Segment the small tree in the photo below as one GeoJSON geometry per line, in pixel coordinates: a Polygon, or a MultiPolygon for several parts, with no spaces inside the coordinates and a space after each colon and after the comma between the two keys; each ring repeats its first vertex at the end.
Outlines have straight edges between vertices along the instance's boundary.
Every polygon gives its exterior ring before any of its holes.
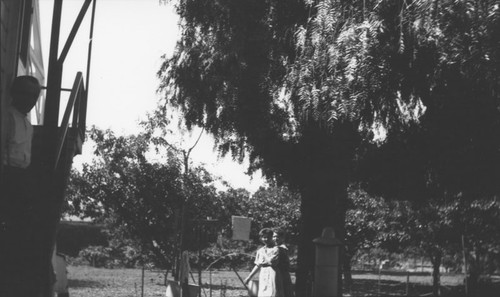
{"type": "Polygon", "coordinates": [[[380,232],[383,232],[385,226],[389,223],[387,220],[389,212],[388,206],[382,198],[371,196],[356,186],[351,186],[349,190],[349,206],[346,215],[345,260],[343,263],[343,272],[345,280],[344,286],[349,291],[352,285],[351,264],[353,258],[359,250],[365,249],[366,250],[374,248],[381,244],[378,240],[380,232]]]}
{"type": "Polygon", "coordinates": [[[461,199],[453,202],[450,206],[454,211],[451,215],[451,219],[455,229],[459,232],[458,236],[463,236],[460,247],[465,250],[460,250],[465,256],[468,263],[467,280],[470,287],[469,290],[473,292],[478,289],[478,285],[481,275],[487,274],[498,267],[492,259],[500,254],[500,202],[495,199],[487,199],[468,201],[461,199]]]}
{"type": "MultiPolygon", "coordinates": [[[[152,161],[145,155],[152,150],[147,135],[127,136],[116,137],[111,131],[103,131],[96,129],[91,129],[90,138],[96,143],[95,153],[96,157],[91,164],[85,165],[81,173],[77,173],[72,180],[77,182],[70,198],[71,208],[82,216],[111,217],[117,225],[124,226],[129,235],[139,242],[145,253],[151,253],[154,261],[159,265],[163,266],[170,265],[175,257],[176,234],[179,227],[180,209],[184,199],[184,189],[188,188],[194,200],[211,200],[215,195],[215,189],[210,185],[211,179],[207,172],[202,169],[195,169],[185,178],[182,168],[183,161],[177,158],[175,152],[167,148],[168,157],[160,162],[152,161]]],[[[195,217],[200,217],[195,208],[189,211],[195,217]]]]}
{"type": "Polygon", "coordinates": [[[252,217],[253,221],[252,228],[252,233],[255,239],[258,241],[257,235],[260,229],[267,227],[270,228],[278,228],[283,230],[288,235],[288,244],[297,244],[299,226],[300,210],[300,200],[297,194],[288,190],[286,187],[271,186],[265,188],[263,187],[259,188],[246,203],[246,211],[248,216],[252,217]]]}

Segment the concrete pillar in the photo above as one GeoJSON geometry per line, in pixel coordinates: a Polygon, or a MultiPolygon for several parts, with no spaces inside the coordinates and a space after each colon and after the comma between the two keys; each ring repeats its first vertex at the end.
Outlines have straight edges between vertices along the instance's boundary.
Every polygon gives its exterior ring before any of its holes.
{"type": "Polygon", "coordinates": [[[342,288],[339,287],[339,276],[341,272],[340,267],[340,255],[342,243],[339,239],[335,238],[335,233],[332,227],[323,228],[322,236],[313,240],[316,247],[315,271],[313,289],[313,297],[337,297],[342,296],[342,288]]]}

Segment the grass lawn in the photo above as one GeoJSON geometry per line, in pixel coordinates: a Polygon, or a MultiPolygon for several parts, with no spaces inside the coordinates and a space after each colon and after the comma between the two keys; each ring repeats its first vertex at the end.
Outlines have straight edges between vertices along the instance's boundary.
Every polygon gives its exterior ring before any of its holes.
{"type": "MultiPolygon", "coordinates": [[[[142,273],[141,269],[112,269],[96,268],[85,266],[68,266],[68,279],[69,295],[72,297],[141,297],[141,279],[142,273]]],[[[226,287],[225,297],[232,297],[247,296],[246,291],[236,275],[233,271],[212,271],[212,297],[221,297],[221,287],[226,287]]],[[[145,270],[144,285],[144,297],[161,296],[165,296],[166,288],[164,285],[164,272],[159,272],[145,270]]],[[[207,272],[202,274],[202,283],[209,283],[209,273],[207,272]]],[[[210,297],[210,292],[207,284],[202,291],[202,296],[210,297]]],[[[242,277],[246,277],[249,272],[238,272],[242,277]]],[[[198,276],[197,272],[192,274],[197,282],[198,276]]]]}
{"type": "MultiPolygon", "coordinates": [[[[86,266],[68,266],[68,283],[69,295],[72,297],[109,297],[114,296],[118,297],[123,296],[141,296],[141,269],[114,269],[94,268],[86,266]]],[[[165,296],[165,288],[159,284],[163,284],[163,276],[158,273],[153,273],[146,270],[145,275],[144,296],[165,296]]]]}
{"type": "MultiPolygon", "coordinates": [[[[112,269],[96,268],[85,266],[68,266],[69,292],[70,297],[141,297],[141,269],[112,269]]],[[[397,275],[382,275],[380,282],[377,274],[371,273],[354,273],[352,295],[345,294],[345,296],[359,297],[364,296],[377,296],[380,290],[381,296],[404,296],[406,292],[407,275],[403,274],[397,275]]],[[[249,296],[234,271],[212,271],[212,297],[234,297],[249,296]]],[[[165,296],[166,287],[164,285],[164,272],[145,270],[144,285],[144,297],[165,296]]],[[[408,288],[411,296],[429,296],[432,291],[432,280],[430,275],[411,275],[408,288]]],[[[442,292],[447,296],[454,296],[463,290],[463,275],[452,275],[446,274],[441,277],[442,292]]],[[[202,297],[210,297],[209,280],[209,272],[204,272],[202,276],[203,289],[202,297]]],[[[243,279],[248,275],[249,271],[237,271],[243,279]]],[[[500,279],[496,279],[495,288],[500,291],[500,279]]],[[[195,271],[193,275],[197,284],[198,275],[195,271]]]]}

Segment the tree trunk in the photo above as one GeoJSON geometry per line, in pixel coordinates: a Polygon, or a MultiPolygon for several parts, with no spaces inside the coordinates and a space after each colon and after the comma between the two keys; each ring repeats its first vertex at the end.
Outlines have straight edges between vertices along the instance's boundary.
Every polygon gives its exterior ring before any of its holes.
{"type": "MultiPolygon", "coordinates": [[[[312,240],[321,236],[322,230],[326,227],[333,227],[337,238],[343,240],[345,211],[340,202],[345,198],[340,195],[336,195],[329,191],[324,192],[318,187],[312,187],[314,191],[308,191],[302,193],[303,198],[301,208],[302,218],[302,223],[299,242],[298,258],[297,279],[296,284],[297,296],[309,296],[312,288],[312,284],[314,277],[315,247],[312,240]]],[[[341,275],[339,272],[339,287],[341,287],[341,275]]],[[[344,188],[345,196],[347,194],[344,188]]],[[[342,190],[338,189],[336,192],[342,190]]]]}
{"type": "Polygon", "coordinates": [[[351,263],[352,259],[352,255],[345,250],[344,256],[345,255],[343,263],[344,286],[346,292],[352,293],[351,292],[352,288],[352,268],[351,263]]]}
{"type": "Polygon", "coordinates": [[[433,266],[433,270],[432,274],[433,280],[433,295],[435,296],[439,296],[441,295],[440,286],[440,268],[442,260],[442,255],[441,251],[437,251],[433,253],[432,253],[430,258],[433,266]]]}
{"type": "MultiPolygon", "coordinates": [[[[307,144],[315,143],[314,148],[308,147],[302,158],[308,159],[304,161],[300,170],[302,179],[300,188],[301,200],[301,225],[298,251],[296,281],[296,296],[310,296],[314,279],[315,247],[312,240],[321,236],[324,227],[333,227],[337,238],[343,241],[345,232],[344,228],[347,196],[347,190],[351,169],[350,169],[353,152],[351,138],[346,137],[351,130],[345,129],[336,133],[334,138],[331,134],[315,132],[316,140],[306,139],[307,144]]],[[[339,297],[342,292],[342,274],[339,270],[338,279],[339,297]]],[[[342,259],[339,268],[342,268],[342,259]]]]}
{"type": "Polygon", "coordinates": [[[479,287],[479,279],[481,271],[482,271],[481,266],[481,254],[479,248],[474,243],[473,253],[470,254],[469,263],[469,270],[467,274],[466,280],[468,286],[469,296],[475,296],[479,287]]]}

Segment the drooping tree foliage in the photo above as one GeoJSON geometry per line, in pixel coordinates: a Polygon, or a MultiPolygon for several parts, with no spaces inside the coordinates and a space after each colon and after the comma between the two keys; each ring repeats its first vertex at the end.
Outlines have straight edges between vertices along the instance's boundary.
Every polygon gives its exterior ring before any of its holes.
{"type": "Polygon", "coordinates": [[[429,189],[450,192],[471,192],[481,189],[497,190],[490,181],[496,180],[496,168],[498,137],[486,137],[497,129],[498,116],[499,8],[495,1],[422,1],[258,0],[230,0],[208,1],[178,0],[176,5],[181,21],[182,37],[173,56],[167,59],[159,71],[166,102],[181,109],[187,124],[203,126],[216,137],[220,150],[239,158],[248,151],[253,168],[262,168],[265,174],[287,183],[301,193],[302,226],[297,275],[298,294],[305,295],[307,274],[312,270],[312,239],[320,234],[322,227],[334,225],[338,236],[342,237],[348,184],[354,155],[361,157],[357,178],[369,181],[376,192],[402,198],[402,194],[410,194],[417,199],[428,197],[429,189]],[[364,153],[354,154],[360,143],[371,144],[364,153]],[[378,141],[386,140],[385,154],[378,155],[378,141]],[[494,175],[475,175],[485,169],[494,175]],[[389,167],[395,174],[384,174],[389,167]]]}
{"type": "MultiPolygon", "coordinates": [[[[404,197],[418,201],[425,199],[449,199],[458,195],[469,200],[478,199],[497,195],[500,189],[497,181],[500,176],[499,160],[500,132],[499,94],[500,82],[500,9],[497,1],[416,1],[407,5],[407,10],[416,7],[415,13],[405,24],[414,28],[405,39],[405,48],[413,48],[408,54],[401,91],[402,98],[416,96],[422,104],[423,109],[417,123],[410,125],[400,133],[389,133],[385,144],[378,150],[371,149],[360,172],[369,176],[367,185],[373,192],[392,197],[404,197]]],[[[402,30],[406,30],[402,23],[402,30]]]]}
{"type": "MultiPolygon", "coordinates": [[[[500,13],[498,1],[417,1],[412,4],[420,13],[414,16],[412,24],[419,27],[411,39],[410,46],[415,46],[414,57],[404,78],[412,83],[401,89],[402,94],[417,96],[422,104],[422,113],[418,120],[398,132],[389,133],[384,145],[378,147],[374,145],[363,148],[366,153],[358,171],[369,192],[388,197],[415,200],[417,207],[418,221],[428,222],[420,225],[420,231],[415,233],[421,239],[419,245],[433,262],[434,293],[439,293],[439,267],[445,254],[452,246],[457,247],[461,236],[473,242],[474,234],[461,225],[448,227],[446,217],[455,199],[470,201],[498,196],[500,188],[497,181],[499,177],[500,117],[499,108],[499,47],[500,13]],[[454,232],[445,232],[446,227],[454,232]]],[[[476,267],[470,266],[471,283],[478,281],[476,267]]]]}

